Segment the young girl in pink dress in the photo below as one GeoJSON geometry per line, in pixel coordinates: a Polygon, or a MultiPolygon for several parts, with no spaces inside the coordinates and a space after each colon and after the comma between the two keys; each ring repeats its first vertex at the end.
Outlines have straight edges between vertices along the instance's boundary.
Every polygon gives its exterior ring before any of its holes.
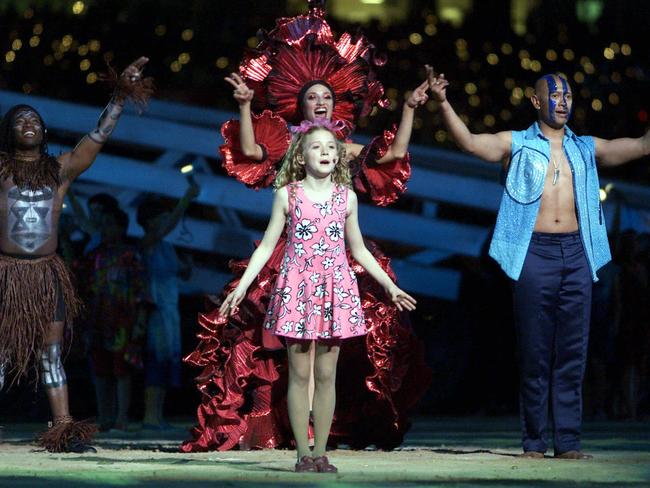
{"type": "Polygon", "coordinates": [[[263,237],[238,285],[225,299],[219,311],[223,316],[231,315],[245,296],[248,288],[268,260],[286,225],[287,244],[284,257],[267,313],[264,328],[284,338],[287,346],[289,370],[288,403],[289,419],[296,443],[298,460],[294,470],[301,472],[337,472],[336,468],[328,462],[325,451],[335,406],[335,381],[337,360],[342,339],[364,335],[366,331],[355,274],[348,263],[345,247],[346,242],[354,259],[381,285],[399,310],[414,310],[416,302],[412,297],[397,287],[366,248],[358,225],[357,198],[350,186],[351,178],[345,159],[345,149],[335,136],[336,125],[321,118],[296,128],[296,135],[274,183],[276,190],[270,222],[263,237]],[[315,348],[314,376],[315,384],[313,403],[314,447],[310,450],[308,438],[309,414],[310,351],[315,348]]]}

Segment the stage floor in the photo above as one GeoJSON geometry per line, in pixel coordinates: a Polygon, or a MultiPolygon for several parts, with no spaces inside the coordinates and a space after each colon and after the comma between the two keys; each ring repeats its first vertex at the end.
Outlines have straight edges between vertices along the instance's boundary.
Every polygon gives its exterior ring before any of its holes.
{"type": "Polygon", "coordinates": [[[487,487],[539,486],[544,487],[595,486],[650,486],[650,423],[614,422],[585,422],[583,450],[594,455],[594,459],[587,461],[556,460],[551,457],[541,460],[522,459],[515,456],[520,452],[518,420],[514,418],[421,418],[417,419],[403,446],[393,452],[336,450],[329,453],[330,461],[339,466],[339,475],[293,473],[294,451],[281,450],[213,452],[197,454],[182,454],[177,452],[178,443],[185,438],[184,423],[174,423],[180,429],[159,434],[149,431],[134,431],[123,435],[103,434],[98,438],[96,454],[52,454],[37,450],[30,440],[41,426],[20,424],[4,425],[0,447],[0,487],[66,487],[129,486],[167,488],[286,486],[296,487],[315,486],[422,487],[426,486],[487,487]]]}

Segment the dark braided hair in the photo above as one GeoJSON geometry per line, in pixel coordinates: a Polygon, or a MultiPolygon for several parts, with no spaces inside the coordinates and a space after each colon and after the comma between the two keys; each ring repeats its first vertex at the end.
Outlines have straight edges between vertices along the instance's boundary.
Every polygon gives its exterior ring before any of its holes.
{"type": "Polygon", "coordinates": [[[43,118],[35,108],[25,104],[14,105],[10,110],[6,112],[0,123],[0,152],[1,152],[11,155],[15,153],[15,143],[14,124],[16,116],[19,112],[29,111],[33,112],[39,119],[42,129],[43,129],[42,140],[40,147],[40,154],[44,156],[48,156],[47,135],[47,130],[43,118]]]}

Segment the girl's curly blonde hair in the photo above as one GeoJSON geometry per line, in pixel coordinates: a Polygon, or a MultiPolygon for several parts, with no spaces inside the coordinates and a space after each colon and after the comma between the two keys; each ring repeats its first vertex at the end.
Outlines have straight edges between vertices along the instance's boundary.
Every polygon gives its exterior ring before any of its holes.
{"type": "Polygon", "coordinates": [[[283,160],[280,168],[276,176],[273,186],[275,190],[287,185],[289,183],[299,181],[305,178],[306,175],[304,165],[300,163],[299,157],[304,154],[307,136],[318,130],[330,132],[334,137],[337,147],[338,161],[332,174],[332,179],[334,183],[351,187],[351,177],[344,144],[336,138],[335,133],[326,127],[315,125],[305,132],[296,134],[283,160]]]}

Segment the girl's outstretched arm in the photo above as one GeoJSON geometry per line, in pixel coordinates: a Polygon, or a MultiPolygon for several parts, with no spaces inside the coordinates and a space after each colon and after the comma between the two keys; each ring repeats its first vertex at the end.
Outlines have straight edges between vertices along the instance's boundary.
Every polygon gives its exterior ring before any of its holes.
{"type": "Polygon", "coordinates": [[[285,225],[288,211],[288,192],[286,187],[282,187],[275,194],[270,220],[261,242],[250,258],[248,266],[236,288],[227,296],[220,308],[220,313],[228,317],[243,299],[249,286],[257,276],[269,259],[281,235],[285,225]]]}
{"type": "Polygon", "coordinates": [[[348,192],[348,212],[345,227],[345,235],[347,244],[351,252],[353,258],[381,285],[400,311],[405,310],[414,310],[416,305],[416,300],[398,287],[395,284],[381,267],[366,247],[363,241],[358,222],[358,201],[355,193],[351,189],[348,192]]]}

